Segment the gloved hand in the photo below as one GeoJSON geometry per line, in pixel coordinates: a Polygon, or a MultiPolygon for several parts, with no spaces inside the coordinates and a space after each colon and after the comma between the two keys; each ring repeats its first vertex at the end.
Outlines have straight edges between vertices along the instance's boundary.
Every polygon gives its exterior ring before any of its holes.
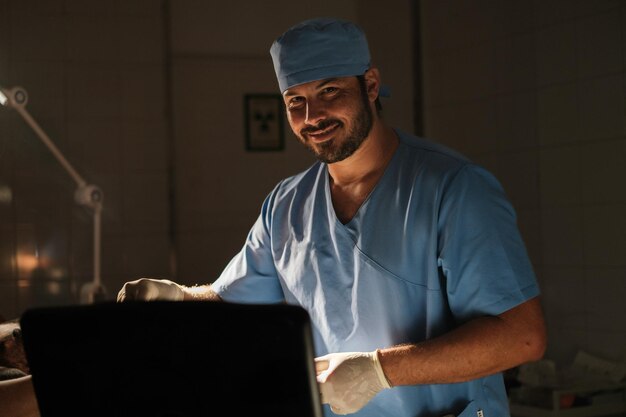
{"type": "Polygon", "coordinates": [[[323,403],[330,404],[332,411],[337,414],[347,414],[356,412],[364,406],[381,390],[391,387],[383,372],[378,356],[378,351],[371,352],[360,352],[332,353],[315,359],[317,376],[323,403]]]}
{"type": "Polygon", "coordinates": [[[150,301],[159,300],[182,301],[185,295],[183,287],[170,280],[160,279],[156,279],[142,278],[134,281],[126,282],[122,288],[118,293],[117,298],[117,302],[130,301],[150,301]]]}

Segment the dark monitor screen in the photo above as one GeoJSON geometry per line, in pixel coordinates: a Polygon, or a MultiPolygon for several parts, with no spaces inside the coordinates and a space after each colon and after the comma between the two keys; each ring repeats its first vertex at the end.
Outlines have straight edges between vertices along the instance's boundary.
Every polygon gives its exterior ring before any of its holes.
{"type": "Polygon", "coordinates": [[[161,417],[196,416],[252,416],[257,415],[318,417],[322,415],[318,389],[315,378],[313,345],[309,317],[305,310],[297,306],[240,304],[216,302],[159,302],[104,303],[89,305],[35,308],[25,311],[20,320],[27,359],[29,363],[34,387],[42,417],[69,416],[140,416],[161,417]]]}

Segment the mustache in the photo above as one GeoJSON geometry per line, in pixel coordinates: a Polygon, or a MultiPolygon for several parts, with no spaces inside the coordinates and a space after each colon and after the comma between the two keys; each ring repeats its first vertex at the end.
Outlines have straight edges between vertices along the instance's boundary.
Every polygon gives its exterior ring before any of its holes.
{"type": "Polygon", "coordinates": [[[307,134],[308,133],[312,133],[323,130],[331,126],[337,124],[340,128],[343,124],[339,120],[333,119],[325,119],[316,125],[312,126],[308,126],[300,130],[301,135],[307,134]]]}

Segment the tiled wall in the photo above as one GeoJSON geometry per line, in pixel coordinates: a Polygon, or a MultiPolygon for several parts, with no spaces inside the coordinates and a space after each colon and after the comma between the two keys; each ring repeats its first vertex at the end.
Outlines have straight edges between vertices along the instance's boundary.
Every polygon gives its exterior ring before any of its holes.
{"type": "MultiPolygon", "coordinates": [[[[385,104],[385,118],[403,129],[412,129],[412,70],[410,1],[402,1],[393,8],[376,0],[296,2],[286,0],[258,1],[130,0],[0,0],[0,86],[22,85],[31,95],[27,108],[79,172],[88,181],[100,186],[104,192],[102,274],[109,298],[113,299],[123,282],[143,276],[168,277],[186,284],[211,282],[241,246],[266,194],[280,179],[308,167],[314,160],[285,126],[285,150],[278,152],[247,152],[245,146],[243,99],[245,94],[278,92],[269,52],[272,40],[291,25],[314,16],[337,16],[355,20],[366,27],[374,60],[394,94],[385,104]]],[[[15,317],[30,306],[78,302],[78,290],[92,277],[92,228],[90,212],[73,202],[74,182],[13,110],[0,107],[0,316],[15,317]]]]}
{"type": "Polygon", "coordinates": [[[541,284],[549,329],[548,357],[567,365],[579,348],[612,360],[626,359],[626,192],[626,79],[626,3],[618,0],[541,0],[509,1],[487,0],[456,1],[426,0],[422,2],[424,62],[425,122],[427,135],[459,149],[494,172],[502,182],[519,214],[519,224],[541,284]]]}
{"type": "MultiPolygon", "coordinates": [[[[162,1],[143,1],[0,0],[0,86],[20,85],[28,91],[30,98],[26,108],[85,180],[101,187],[104,193],[102,256],[102,276],[110,298],[114,297],[122,282],[141,275],[164,276],[169,274],[169,223],[167,134],[168,116],[165,112],[165,80],[162,1]]],[[[77,185],[14,110],[0,106],[0,314],[8,318],[16,317],[27,307],[77,302],[78,289],[92,278],[92,217],[90,211],[73,203],[73,194],[77,185]]]]}

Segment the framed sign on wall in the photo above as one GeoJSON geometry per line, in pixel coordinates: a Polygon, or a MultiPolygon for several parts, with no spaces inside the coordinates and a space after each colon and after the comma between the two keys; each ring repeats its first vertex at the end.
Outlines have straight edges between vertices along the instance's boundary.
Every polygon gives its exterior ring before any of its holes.
{"type": "Polygon", "coordinates": [[[282,96],[278,94],[245,94],[244,99],[245,129],[245,136],[246,149],[249,151],[278,151],[284,149],[284,139],[283,106],[282,96]]]}

